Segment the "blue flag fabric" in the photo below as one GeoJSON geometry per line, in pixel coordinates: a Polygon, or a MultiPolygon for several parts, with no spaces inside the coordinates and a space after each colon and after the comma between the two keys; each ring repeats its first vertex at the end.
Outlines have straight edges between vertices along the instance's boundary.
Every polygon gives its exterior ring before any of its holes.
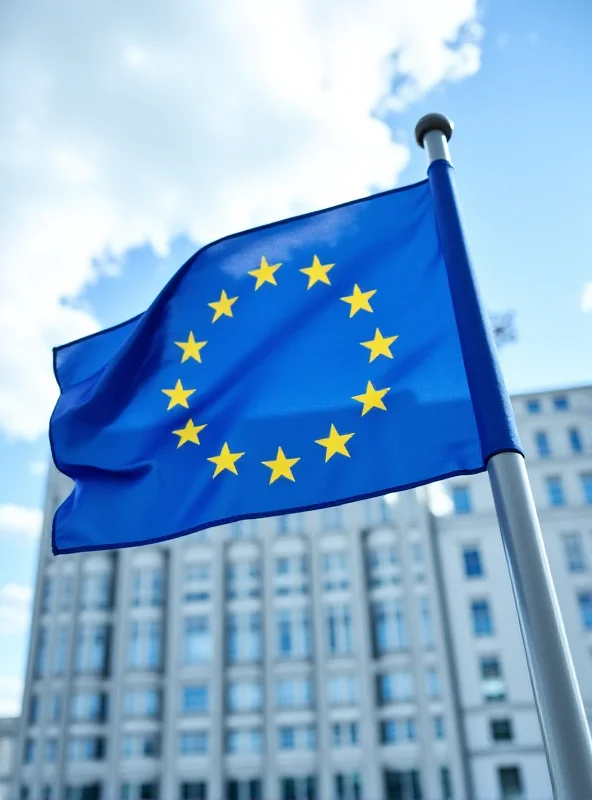
{"type": "Polygon", "coordinates": [[[491,453],[520,448],[511,424],[488,431],[485,448],[477,417],[487,418],[487,407],[475,411],[458,329],[429,183],[425,182],[227,237],[201,249],[181,268],[145,313],[119,326],[55,349],[54,368],[61,392],[49,429],[56,467],[75,480],[74,490],[54,515],[53,551],[60,553],[147,544],[230,521],[318,508],[408,488],[446,477],[483,471],[491,453]]]}

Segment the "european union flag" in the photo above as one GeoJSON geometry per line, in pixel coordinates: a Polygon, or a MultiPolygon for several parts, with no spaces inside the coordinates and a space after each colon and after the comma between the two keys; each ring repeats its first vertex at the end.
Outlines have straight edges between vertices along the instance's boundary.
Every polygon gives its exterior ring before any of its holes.
{"type": "Polygon", "coordinates": [[[465,367],[470,344],[463,351],[429,181],[231,236],[200,249],[177,273],[145,313],[121,325],[54,350],[55,372],[61,392],[49,429],[56,466],[75,481],[75,489],[55,514],[52,545],[56,553],[119,547],[155,542],[234,520],[318,508],[412,487],[445,477],[482,471],[492,452],[519,449],[514,434],[502,425],[484,440],[479,421],[489,410],[475,407],[465,367]]]}

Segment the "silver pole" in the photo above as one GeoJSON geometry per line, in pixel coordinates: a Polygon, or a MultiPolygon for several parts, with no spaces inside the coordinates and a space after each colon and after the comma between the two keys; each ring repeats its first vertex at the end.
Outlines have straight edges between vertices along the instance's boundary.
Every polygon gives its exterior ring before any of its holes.
{"type": "MultiPolygon", "coordinates": [[[[503,452],[490,457],[487,466],[509,571],[554,793],[555,800],[592,800],[592,741],[546,553],[523,456],[515,452],[503,452]]],[[[421,118],[416,127],[416,141],[427,150],[429,163],[441,159],[451,162],[447,143],[452,134],[453,125],[447,118],[437,114],[431,114],[421,118]]]]}

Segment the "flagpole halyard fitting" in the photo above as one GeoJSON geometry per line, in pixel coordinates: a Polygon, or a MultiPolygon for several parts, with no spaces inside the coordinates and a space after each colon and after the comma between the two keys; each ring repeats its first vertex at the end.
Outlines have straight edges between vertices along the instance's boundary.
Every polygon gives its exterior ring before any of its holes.
{"type": "MultiPolygon", "coordinates": [[[[562,618],[551,574],[523,455],[517,452],[503,452],[492,455],[486,462],[513,591],[554,794],[555,800],[592,800],[592,741],[562,618]]],[[[453,123],[441,114],[430,114],[420,118],[415,130],[416,140],[427,152],[429,164],[442,160],[451,163],[448,148],[453,129],[453,123]]],[[[468,265],[447,264],[448,269],[471,269],[468,265]]],[[[449,171],[440,174],[439,180],[450,181],[449,171]]],[[[460,224],[456,236],[463,236],[460,224]]],[[[500,403],[507,399],[500,396],[500,403]]]]}

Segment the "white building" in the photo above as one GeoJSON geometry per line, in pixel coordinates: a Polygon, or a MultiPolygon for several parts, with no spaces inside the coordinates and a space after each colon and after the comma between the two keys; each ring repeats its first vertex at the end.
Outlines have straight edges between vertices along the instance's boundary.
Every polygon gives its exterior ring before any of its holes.
{"type": "MultiPolygon", "coordinates": [[[[50,477],[12,800],[405,800],[497,800],[503,798],[550,800],[551,790],[510,585],[486,476],[457,478],[437,486],[323,511],[232,525],[150,547],[55,558],[50,555],[49,530],[54,509],[69,489],[56,472],[50,477]]],[[[592,715],[592,387],[513,398],[555,581],[587,710],[592,715]]]]}
{"type": "Polygon", "coordinates": [[[13,775],[14,759],[14,754],[18,731],[18,718],[12,717],[0,717],[0,800],[8,800],[13,775]]]}

